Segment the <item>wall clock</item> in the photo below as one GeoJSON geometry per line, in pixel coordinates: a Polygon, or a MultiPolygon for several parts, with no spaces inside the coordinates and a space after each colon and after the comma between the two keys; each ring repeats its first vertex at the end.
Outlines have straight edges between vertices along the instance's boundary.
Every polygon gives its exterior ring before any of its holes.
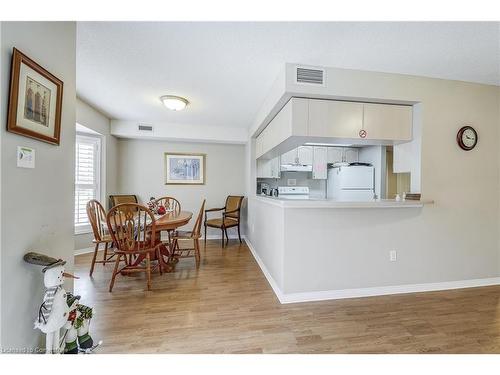
{"type": "Polygon", "coordinates": [[[457,142],[460,147],[461,148],[466,151],[470,151],[470,150],[474,149],[477,144],[478,140],[478,136],[476,130],[471,126],[464,126],[460,128],[457,134],[457,142]]]}

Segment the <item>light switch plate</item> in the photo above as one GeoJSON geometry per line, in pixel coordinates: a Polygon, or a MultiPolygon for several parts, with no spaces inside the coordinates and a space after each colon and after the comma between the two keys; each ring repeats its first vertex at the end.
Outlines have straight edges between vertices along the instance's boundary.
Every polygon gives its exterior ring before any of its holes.
{"type": "Polygon", "coordinates": [[[287,185],[290,186],[296,186],[296,179],[287,179],[287,185]]]}
{"type": "Polygon", "coordinates": [[[24,168],[35,168],[35,150],[31,148],[22,146],[17,146],[17,167],[24,168]]]}

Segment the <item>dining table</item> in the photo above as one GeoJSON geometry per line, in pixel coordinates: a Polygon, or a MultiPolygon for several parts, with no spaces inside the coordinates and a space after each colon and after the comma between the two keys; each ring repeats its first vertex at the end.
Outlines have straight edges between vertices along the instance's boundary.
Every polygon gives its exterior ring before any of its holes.
{"type": "MultiPolygon", "coordinates": [[[[168,212],[162,215],[155,215],[156,229],[156,241],[161,241],[161,231],[171,231],[188,224],[192,217],[193,213],[189,211],[183,211],[177,212],[174,211],[168,212]]],[[[167,261],[164,258],[170,259],[172,252],[170,240],[168,243],[164,243],[160,249],[161,259],[158,260],[163,271],[168,273],[173,271],[174,267],[167,261]]],[[[139,265],[144,260],[147,255],[142,254],[134,260],[134,265],[139,265]]],[[[152,260],[156,260],[156,255],[153,255],[152,260]]]]}

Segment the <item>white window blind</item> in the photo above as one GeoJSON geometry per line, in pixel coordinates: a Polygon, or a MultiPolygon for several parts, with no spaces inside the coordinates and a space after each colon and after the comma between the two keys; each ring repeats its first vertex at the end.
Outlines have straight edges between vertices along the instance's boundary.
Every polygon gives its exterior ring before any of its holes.
{"type": "Polygon", "coordinates": [[[90,230],[90,225],[86,211],[86,205],[89,200],[94,199],[100,200],[100,152],[101,148],[100,142],[100,138],[96,137],[77,134],[76,138],[75,173],[75,232],[81,232],[90,230]]]}

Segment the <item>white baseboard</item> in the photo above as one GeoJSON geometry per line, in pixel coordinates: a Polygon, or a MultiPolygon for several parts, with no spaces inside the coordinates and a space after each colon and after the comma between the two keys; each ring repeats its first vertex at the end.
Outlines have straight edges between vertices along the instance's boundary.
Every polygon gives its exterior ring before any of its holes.
{"type": "Polygon", "coordinates": [[[267,268],[259,256],[252,244],[246,236],[244,236],[244,240],[251,252],[254,258],[258,264],[260,268],[274,292],[280,303],[287,303],[283,301],[284,296],[277,283],[267,269],[267,268]]]}
{"type": "Polygon", "coordinates": [[[496,285],[500,285],[500,277],[439,282],[435,283],[408,284],[402,285],[375,287],[346,289],[291,293],[283,293],[259,256],[250,241],[245,236],[245,241],[255,259],[281,304],[306,302],[365,297],[410,293],[415,293],[458,289],[478,287],[496,285]]]}

